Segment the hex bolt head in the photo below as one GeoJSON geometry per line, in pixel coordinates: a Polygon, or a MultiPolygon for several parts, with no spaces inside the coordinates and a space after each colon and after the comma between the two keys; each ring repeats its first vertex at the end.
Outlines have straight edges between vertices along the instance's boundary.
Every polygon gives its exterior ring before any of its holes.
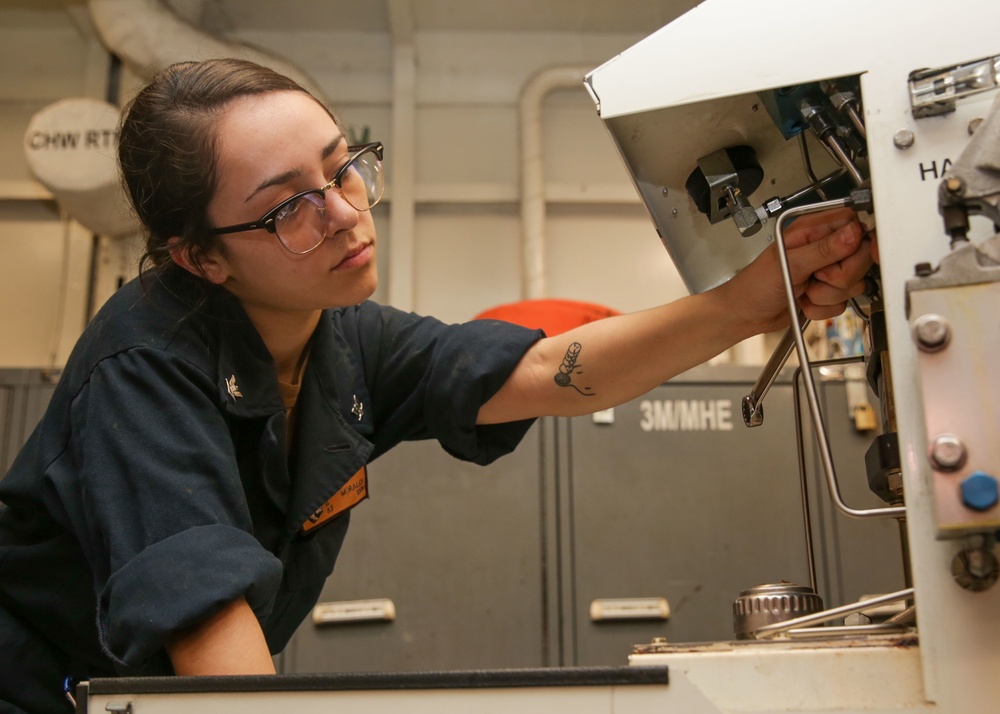
{"type": "Polygon", "coordinates": [[[957,435],[945,433],[935,437],[930,446],[929,455],[932,466],[939,471],[950,472],[957,471],[965,464],[967,453],[965,445],[957,435]]]}
{"type": "Polygon", "coordinates": [[[981,471],[977,470],[962,481],[961,486],[962,503],[971,509],[978,511],[986,511],[996,505],[1000,499],[1000,486],[994,477],[981,471]]]}
{"type": "Polygon", "coordinates": [[[916,340],[918,348],[925,352],[936,352],[945,348],[950,340],[951,331],[947,320],[942,316],[935,314],[926,314],[917,318],[913,324],[913,334],[916,340]]]}

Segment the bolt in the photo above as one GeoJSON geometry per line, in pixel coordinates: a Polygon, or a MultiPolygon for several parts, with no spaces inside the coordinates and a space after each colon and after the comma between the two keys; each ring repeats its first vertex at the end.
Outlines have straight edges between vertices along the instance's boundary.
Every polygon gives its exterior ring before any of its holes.
{"type": "Polygon", "coordinates": [[[933,266],[928,262],[922,262],[915,265],[914,268],[915,274],[920,277],[926,277],[933,274],[934,272],[933,266]]]}
{"type": "Polygon", "coordinates": [[[930,460],[935,469],[940,471],[951,472],[958,470],[963,466],[966,460],[966,449],[959,437],[953,434],[945,433],[934,438],[930,448],[930,460]]]}
{"type": "Polygon", "coordinates": [[[962,503],[971,509],[978,511],[985,511],[990,509],[1000,501],[1000,488],[996,478],[978,470],[962,481],[961,486],[962,503]]]}
{"type": "Polygon", "coordinates": [[[948,192],[955,195],[961,195],[965,189],[964,181],[958,177],[951,177],[945,180],[945,187],[948,192]]]}
{"type": "Polygon", "coordinates": [[[904,129],[896,132],[893,138],[894,145],[897,149],[904,150],[908,149],[913,146],[915,139],[915,134],[910,130],[904,129]]]}
{"type": "Polygon", "coordinates": [[[994,586],[1000,574],[1000,565],[991,551],[984,548],[973,548],[964,549],[958,552],[953,559],[951,565],[952,576],[959,585],[970,592],[982,592],[988,590],[994,586]]]}
{"type": "Polygon", "coordinates": [[[977,118],[970,121],[967,128],[968,133],[971,137],[983,122],[983,118],[977,118]]]}
{"type": "Polygon", "coordinates": [[[926,352],[934,352],[944,349],[950,340],[950,328],[946,320],[942,316],[934,314],[926,314],[916,319],[913,326],[914,335],[917,341],[918,348],[926,352]]]}

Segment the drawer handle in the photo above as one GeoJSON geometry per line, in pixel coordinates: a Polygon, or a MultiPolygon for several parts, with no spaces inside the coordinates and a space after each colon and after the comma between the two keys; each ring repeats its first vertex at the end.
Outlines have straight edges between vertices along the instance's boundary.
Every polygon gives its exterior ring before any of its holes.
{"type": "Polygon", "coordinates": [[[315,604],[312,613],[312,620],[315,625],[381,621],[391,621],[395,619],[396,613],[394,603],[389,599],[376,599],[345,601],[323,602],[315,604]]]}
{"type": "Polygon", "coordinates": [[[666,620],[670,615],[670,609],[667,600],[661,597],[652,597],[650,598],[625,598],[595,599],[590,606],[590,616],[592,621],[666,620]]]}

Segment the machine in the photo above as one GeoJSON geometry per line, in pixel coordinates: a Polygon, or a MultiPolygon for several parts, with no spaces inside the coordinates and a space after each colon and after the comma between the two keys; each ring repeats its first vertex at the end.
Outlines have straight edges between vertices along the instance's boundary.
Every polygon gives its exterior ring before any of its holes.
{"type": "Polygon", "coordinates": [[[834,502],[853,518],[896,518],[902,526],[908,588],[855,603],[817,603],[813,584],[751,583],[734,605],[737,642],[702,645],[657,642],[635,647],[632,665],[667,665],[673,682],[684,676],[699,690],[697,711],[996,711],[1000,692],[989,673],[1000,663],[996,646],[1000,609],[994,539],[1000,522],[997,481],[1000,459],[995,443],[997,374],[991,367],[995,325],[1000,182],[1000,38],[987,29],[998,12],[985,2],[961,2],[934,9],[901,3],[839,2],[835,8],[775,1],[750,4],[719,0],[707,2],[588,75],[587,87],[667,250],[693,293],[726,281],[774,240],[779,246],[793,324],[742,406],[747,427],[762,423],[768,385],[793,348],[798,355],[812,424],[834,502]],[[880,398],[879,433],[865,459],[870,487],[887,503],[883,508],[855,509],[840,498],[810,363],[788,276],[781,232],[800,214],[851,205],[878,236],[881,258],[855,308],[866,322],[865,371],[880,398]]]}
{"type": "MultiPolygon", "coordinates": [[[[479,679],[475,694],[453,678],[443,684],[447,696],[425,696],[426,682],[397,681],[360,693],[356,684],[303,678],[289,683],[312,690],[295,701],[283,693],[280,701],[307,711],[327,711],[341,705],[372,712],[424,704],[437,710],[652,711],[714,714],[744,712],[996,712],[1000,707],[1000,593],[995,538],[1000,525],[1000,452],[997,414],[1000,281],[1000,91],[1000,11],[987,0],[958,0],[938,6],[892,1],[843,0],[833,5],[782,0],[709,0],[589,74],[585,83],[664,244],[692,292],[704,291],[730,278],[784,232],[796,216],[837,206],[852,206],[878,236],[881,264],[869,276],[867,294],[853,306],[866,322],[865,375],[880,398],[879,433],[865,458],[869,483],[885,507],[857,509],[840,497],[801,323],[788,287],[792,326],[742,406],[747,429],[764,420],[767,389],[791,352],[797,352],[809,415],[803,422],[819,443],[831,495],[844,513],[858,519],[889,518],[900,523],[907,588],[854,603],[818,603],[814,583],[750,583],[734,604],[734,639],[710,643],[649,642],[621,655],[635,671],[648,668],[649,679],[600,679],[565,698],[541,678],[479,679]]],[[[165,691],[148,682],[92,682],[85,704],[91,711],[170,711],[171,701],[193,711],[218,711],[223,688],[178,679],[165,691]]],[[[247,681],[249,689],[279,686],[247,681]]]]}

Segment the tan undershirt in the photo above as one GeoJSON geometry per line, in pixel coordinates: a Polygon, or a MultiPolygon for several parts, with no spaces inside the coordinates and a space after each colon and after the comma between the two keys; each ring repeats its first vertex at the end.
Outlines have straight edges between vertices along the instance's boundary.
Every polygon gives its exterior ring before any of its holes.
{"type": "Polygon", "coordinates": [[[289,452],[294,440],[294,433],[295,421],[297,412],[295,408],[301,388],[301,378],[305,369],[311,347],[311,341],[306,346],[295,372],[293,382],[289,383],[278,380],[279,391],[283,401],[286,413],[286,447],[289,452]]]}

